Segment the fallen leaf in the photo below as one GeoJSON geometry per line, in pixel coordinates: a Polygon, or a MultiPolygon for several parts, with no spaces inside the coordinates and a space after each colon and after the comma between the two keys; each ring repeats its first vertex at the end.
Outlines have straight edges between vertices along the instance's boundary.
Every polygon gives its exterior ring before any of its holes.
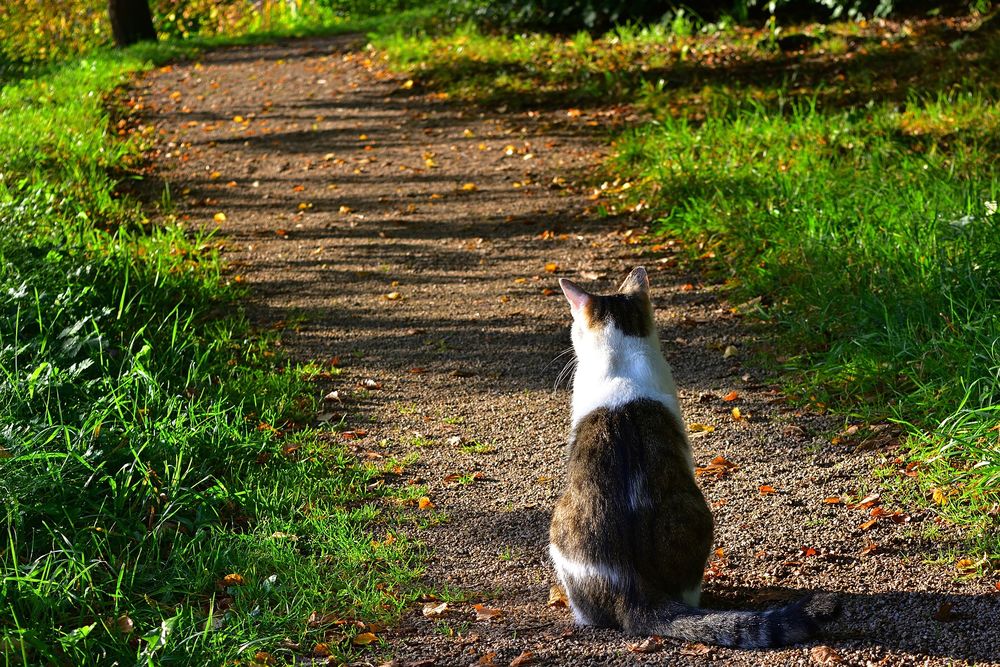
{"type": "Polygon", "coordinates": [[[227,217],[224,213],[220,212],[217,212],[213,217],[213,219],[217,222],[221,223],[226,221],[227,217]]]}
{"type": "Polygon", "coordinates": [[[385,298],[388,300],[398,300],[402,298],[402,295],[398,291],[395,291],[385,294],[385,298]]]}
{"type": "Polygon", "coordinates": [[[320,642],[316,644],[313,648],[313,654],[320,657],[326,657],[332,655],[328,644],[320,642]]]}
{"type": "Polygon", "coordinates": [[[723,401],[730,402],[738,399],[739,395],[737,391],[733,390],[728,393],[722,398],[723,401]]]}
{"type": "Polygon", "coordinates": [[[759,487],[759,491],[761,495],[772,495],[777,493],[776,489],[770,485],[763,485],[759,487]]]}
{"type": "Polygon", "coordinates": [[[554,262],[550,262],[545,264],[544,268],[546,272],[552,273],[556,272],[559,268],[558,264],[554,262]]]}
{"type": "Polygon", "coordinates": [[[444,602],[437,605],[430,603],[424,604],[422,611],[423,616],[430,618],[438,618],[448,611],[448,602],[444,602]]]}
{"type": "Polygon", "coordinates": [[[799,550],[799,556],[804,558],[816,556],[818,552],[815,548],[809,547],[801,547],[799,550]]]}
{"type": "Polygon", "coordinates": [[[547,605],[551,607],[568,607],[568,598],[564,590],[559,585],[552,585],[550,589],[547,605]]]}
{"type": "Polygon", "coordinates": [[[878,553],[879,549],[878,545],[874,542],[868,544],[860,553],[861,556],[868,556],[873,554],[878,553]]]}
{"type": "Polygon", "coordinates": [[[829,646],[822,645],[813,647],[810,651],[810,658],[812,663],[817,665],[824,666],[839,664],[843,661],[839,653],[829,646]]]}
{"type": "Polygon", "coordinates": [[[365,632],[357,635],[351,640],[351,643],[356,646],[366,646],[378,640],[375,634],[371,632],[365,632]]]}
{"type": "Polygon", "coordinates": [[[494,659],[495,659],[497,655],[495,651],[490,651],[480,657],[478,661],[474,664],[482,666],[491,666],[495,665],[494,659]]]}
{"type": "Polygon", "coordinates": [[[426,510],[431,509],[435,507],[434,503],[427,496],[419,497],[418,504],[418,508],[421,510],[426,510]]]}
{"type": "Polygon", "coordinates": [[[530,650],[525,650],[511,661],[510,667],[523,667],[532,664],[534,661],[533,654],[530,650]]]}
{"type": "Polygon", "coordinates": [[[662,649],[663,643],[661,639],[657,636],[652,636],[636,644],[629,644],[628,648],[631,652],[643,654],[655,653],[662,649]]]}
{"type": "Polygon", "coordinates": [[[690,643],[682,647],[679,652],[681,655],[692,656],[705,655],[709,653],[711,649],[708,645],[701,643],[690,643]]]}
{"type": "Polygon", "coordinates": [[[969,574],[975,571],[977,566],[976,562],[970,559],[964,558],[959,560],[956,564],[957,569],[964,574],[969,574]]]}
{"type": "Polygon", "coordinates": [[[129,634],[134,631],[134,622],[126,613],[117,618],[116,624],[120,633],[125,634],[129,634]]]}
{"type": "Polygon", "coordinates": [[[343,215],[349,214],[353,211],[352,210],[349,206],[345,205],[343,205],[339,207],[339,213],[343,215]]]}
{"type": "Polygon", "coordinates": [[[843,500],[839,497],[828,497],[821,501],[825,504],[831,505],[842,504],[843,500]]]}
{"type": "Polygon", "coordinates": [[[734,407],[731,411],[732,418],[738,421],[743,418],[741,411],[738,407],[734,407]]]}
{"type": "Polygon", "coordinates": [[[481,604],[474,604],[473,608],[476,614],[476,621],[488,621],[501,615],[501,610],[487,607],[481,604]]]}
{"type": "Polygon", "coordinates": [[[865,522],[858,527],[862,531],[866,531],[870,529],[878,521],[877,517],[865,522]]]}
{"type": "Polygon", "coordinates": [[[715,430],[714,426],[709,425],[695,422],[688,424],[688,431],[694,433],[698,433],[702,432],[707,433],[713,432],[715,430]]]}
{"type": "Polygon", "coordinates": [[[940,487],[935,487],[932,492],[932,497],[934,502],[939,505],[944,505],[949,501],[946,494],[940,487]]]}
{"type": "Polygon", "coordinates": [[[324,396],[324,401],[332,402],[333,401],[342,402],[343,399],[339,390],[335,390],[330,392],[324,396]]]}
{"type": "Polygon", "coordinates": [[[734,345],[729,345],[724,349],[723,356],[725,358],[730,358],[735,356],[738,354],[738,350],[734,345]]]}
{"type": "Polygon", "coordinates": [[[363,380],[359,383],[361,387],[368,389],[381,389],[382,385],[377,381],[370,378],[368,378],[363,380]]]}
{"type": "Polygon", "coordinates": [[[953,603],[945,601],[941,603],[938,608],[932,616],[933,619],[940,622],[949,622],[955,620],[955,616],[953,613],[953,603]]]}
{"type": "Polygon", "coordinates": [[[464,191],[475,191],[478,189],[476,184],[471,182],[467,182],[469,183],[465,183],[460,187],[464,191]]]}
{"type": "Polygon", "coordinates": [[[696,467],[695,472],[696,476],[707,475],[714,475],[718,480],[727,474],[731,471],[739,467],[721,456],[716,456],[707,466],[696,467]]]}
{"type": "Polygon", "coordinates": [[[224,576],[220,583],[221,587],[240,586],[244,585],[245,581],[242,575],[236,573],[232,573],[224,576]]]}
{"type": "Polygon", "coordinates": [[[253,663],[259,665],[267,665],[269,666],[277,664],[277,660],[269,653],[265,651],[257,651],[254,656],[253,663]]]}
{"type": "Polygon", "coordinates": [[[862,508],[866,509],[874,506],[880,502],[880,496],[877,492],[868,496],[859,502],[850,506],[851,509],[862,508]]]}

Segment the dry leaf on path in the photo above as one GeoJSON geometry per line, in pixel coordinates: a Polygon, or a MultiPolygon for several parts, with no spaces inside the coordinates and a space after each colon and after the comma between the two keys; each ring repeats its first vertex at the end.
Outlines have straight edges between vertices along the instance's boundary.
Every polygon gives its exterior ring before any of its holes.
{"type": "Polygon", "coordinates": [[[776,494],[777,492],[773,486],[769,485],[763,485],[759,487],[759,493],[763,496],[776,494]]]}
{"type": "Polygon", "coordinates": [[[933,620],[941,622],[950,622],[956,620],[956,616],[953,612],[953,603],[945,601],[941,603],[939,607],[932,616],[933,620]]]}
{"type": "Polygon", "coordinates": [[[813,664],[823,666],[839,664],[844,661],[839,653],[829,646],[822,645],[813,647],[810,651],[810,659],[813,664]]]}
{"type": "Polygon", "coordinates": [[[706,655],[711,651],[711,647],[702,643],[690,643],[681,648],[679,652],[682,655],[691,656],[706,655]]]}
{"type": "Polygon", "coordinates": [[[722,398],[723,401],[730,402],[738,399],[739,395],[737,391],[733,390],[728,393],[722,398]]]}
{"type": "Polygon", "coordinates": [[[648,654],[660,651],[663,647],[663,641],[657,636],[652,636],[636,644],[628,644],[628,650],[634,653],[648,654]]]}
{"type": "Polygon", "coordinates": [[[510,664],[510,667],[522,667],[535,663],[534,655],[530,650],[525,650],[518,656],[513,659],[510,664]]]}
{"type": "Polygon", "coordinates": [[[716,456],[710,463],[705,466],[696,467],[695,472],[696,476],[713,476],[717,479],[722,478],[732,470],[738,469],[738,466],[721,456],[716,456]]]}
{"type": "Polygon", "coordinates": [[[448,612],[448,605],[446,601],[440,604],[427,603],[423,605],[422,612],[423,616],[430,618],[437,618],[448,612]]]}
{"type": "Polygon", "coordinates": [[[426,510],[431,509],[435,507],[434,503],[427,496],[419,497],[418,504],[418,508],[421,510],[426,510]]]}
{"type": "Polygon", "coordinates": [[[474,604],[473,608],[476,614],[476,621],[488,621],[501,615],[502,614],[501,610],[487,607],[481,604],[474,604]]]}
{"type": "Polygon", "coordinates": [[[561,586],[553,585],[550,589],[547,605],[551,607],[568,607],[568,598],[561,586]]]}

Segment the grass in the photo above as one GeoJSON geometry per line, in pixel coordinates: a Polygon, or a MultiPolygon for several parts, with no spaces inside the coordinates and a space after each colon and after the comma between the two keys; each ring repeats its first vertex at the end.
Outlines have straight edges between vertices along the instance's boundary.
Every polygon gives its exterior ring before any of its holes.
{"type": "Polygon", "coordinates": [[[318,644],[344,661],[362,650],[350,644],[360,621],[370,631],[393,619],[408,600],[407,585],[420,572],[416,548],[395,532],[403,513],[385,511],[403,502],[394,488],[379,483],[382,471],[361,465],[339,445],[335,426],[313,427],[321,391],[308,380],[324,370],[311,363],[297,367],[281,357],[270,337],[257,334],[237,315],[242,294],[226,280],[216,247],[220,240],[164,217],[155,224],[117,188],[141,163],[142,136],[119,140],[106,108],[117,86],[152,63],[190,52],[189,46],[163,44],[116,52],[98,51],[0,88],[0,516],[0,653],[7,664],[219,664],[232,660],[308,659],[318,644]]]}
{"type": "Polygon", "coordinates": [[[614,136],[612,155],[599,173],[594,193],[596,212],[649,214],[655,233],[645,246],[646,262],[688,260],[725,283],[743,312],[772,326],[762,330],[769,359],[786,372],[791,391],[803,401],[869,422],[895,421],[905,430],[903,458],[916,464],[919,499],[963,527],[978,551],[1000,558],[1000,440],[1000,271],[1000,179],[994,158],[1000,148],[1000,56],[996,15],[900,23],[883,22],[698,31],[688,25],[645,29],[624,27],[602,36],[486,35],[470,27],[442,36],[399,34],[375,40],[392,64],[409,72],[417,85],[441,88],[455,98],[491,105],[573,107],[567,117],[588,120],[587,106],[632,102],[647,120],[614,136]],[[795,33],[812,37],[801,52],[783,53],[781,38],[795,33]]]}

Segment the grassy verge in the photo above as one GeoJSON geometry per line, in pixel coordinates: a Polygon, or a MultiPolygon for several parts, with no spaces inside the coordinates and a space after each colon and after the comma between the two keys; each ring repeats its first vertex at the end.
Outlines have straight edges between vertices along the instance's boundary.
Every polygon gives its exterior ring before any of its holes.
{"type": "Polygon", "coordinates": [[[141,136],[122,142],[113,132],[104,101],[131,74],[181,52],[176,46],[161,45],[122,52],[101,52],[0,88],[0,516],[0,654],[7,664],[220,664],[232,659],[272,664],[270,660],[352,655],[352,638],[393,618],[405,600],[402,587],[418,573],[414,551],[379,508],[399,494],[381,483],[381,470],[360,465],[337,444],[336,426],[316,426],[315,376],[333,377],[336,368],[292,366],[277,353],[271,339],[253,334],[244,320],[226,314],[238,309],[240,294],[223,278],[214,238],[170,221],[150,225],[136,204],[116,195],[116,185],[140,159],[141,136]]]}
{"type": "Polygon", "coordinates": [[[689,256],[722,276],[745,311],[777,326],[766,335],[775,342],[770,355],[791,375],[793,391],[806,401],[868,423],[892,419],[907,433],[896,474],[917,480],[923,502],[966,528],[978,550],[997,557],[1000,502],[1000,286],[1000,182],[995,157],[1000,147],[1000,41],[996,40],[997,17],[806,27],[781,31],[740,29],[699,33],[688,25],[646,30],[623,28],[602,37],[488,36],[471,29],[436,38],[399,35],[377,41],[392,62],[411,71],[421,84],[443,87],[459,98],[488,103],[577,106],[615,102],[636,102],[650,120],[616,137],[599,196],[604,211],[650,210],[658,235],[682,239],[689,256]]]}

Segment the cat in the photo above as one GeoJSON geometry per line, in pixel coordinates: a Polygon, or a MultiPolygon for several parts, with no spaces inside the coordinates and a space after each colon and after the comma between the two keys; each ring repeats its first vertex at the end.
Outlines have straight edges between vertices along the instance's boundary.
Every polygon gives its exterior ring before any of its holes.
{"type": "Polygon", "coordinates": [[[578,364],[572,383],[572,417],[566,488],[555,507],[550,529],[550,556],[578,624],[622,629],[630,634],[653,635],[741,648],[775,647],[804,641],[818,633],[822,624],[837,615],[838,605],[834,594],[815,594],[784,607],[765,611],[710,611],[698,608],[704,571],[713,543],[713,516],[694,478],[694,467],[671,371],[661,351],[653,317],[647,272],[641,266],[630,273],[616,294],[603,296],[588,293],[566,278],[558,281],[571,307],[573,320],[571,337],[578,364]]]}

